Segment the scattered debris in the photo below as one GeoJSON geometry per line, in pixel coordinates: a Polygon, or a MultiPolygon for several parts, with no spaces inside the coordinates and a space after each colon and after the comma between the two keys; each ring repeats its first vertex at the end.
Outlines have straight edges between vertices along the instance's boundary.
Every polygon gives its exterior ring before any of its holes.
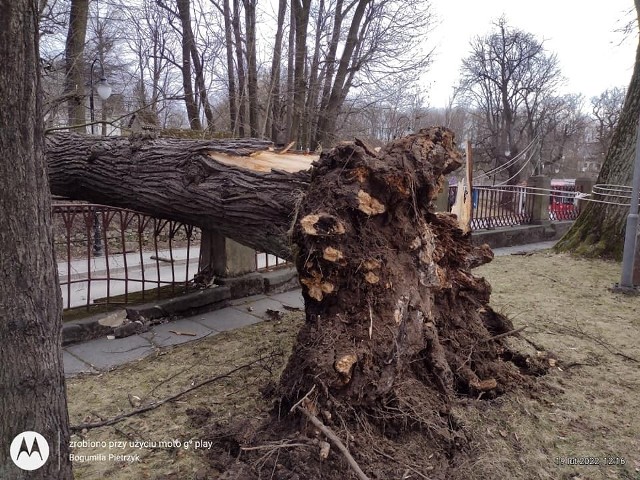
{"type": "Polygon", "coordinates": [[[199,334],[191,332],[185,332],[174,330],[169,330],[169,333],[172,333],[179,336],[190,336],[195,337],[199,334]]]}

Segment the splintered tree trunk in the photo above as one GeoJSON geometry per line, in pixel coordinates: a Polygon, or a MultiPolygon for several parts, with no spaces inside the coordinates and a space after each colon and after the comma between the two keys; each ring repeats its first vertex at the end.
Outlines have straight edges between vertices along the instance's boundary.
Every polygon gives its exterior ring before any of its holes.
{"type": "MultiPolygon", "coordinates": [[[[48,137],[46,152],[52,193],[70,198],[135,210],[162,218],[183,222],[209,230],[214,230],[247,246],[288,259],[293,258],[289,234],[298,203],[308,186],[309,176],[307,171],[289,173],[278,169],[267,173],[249,169],[257,160],[256,153],[261,152],[261,157],[270,154],[265,151],[271,143],[254,139],[238,140],[209,140],[199,141],[161,138],[151,139],[132,137],[91,137],[73,134],[58,134],[48,137]],[[224,164],[233,162],[247,168],[224,164]]],[[[278,156],[271,153],[277,164],[278,156]]]]}
{"type": "Polygon", "coordinates": [[[469,270],[494,258],[488,246],[476,247],[457,227],[455,216],[435,213],[431,205],[446,174],[461,166],[451,131],[436,127],[392,142],[378,154],[359,143],[341,145],[322,156],[312,174],[311,186],[299,209],[293,238],[298,249],[296,260],[305,303],[306,321],[281,380],[281,392],[288,409],[315,386],[307,404],[312,411],[348,415],[350,410],[370,414],[382,422],[409,425],[447,422],[433,417],[434,412],[446,413],[448,399],[458,395],[494,395],[505,391],[519,375],[517,369],[502,360],[504,345],[492,336],[512,330],[511,322],[488,307],[491,286],[482,278],[474,277],[469,270]]]}

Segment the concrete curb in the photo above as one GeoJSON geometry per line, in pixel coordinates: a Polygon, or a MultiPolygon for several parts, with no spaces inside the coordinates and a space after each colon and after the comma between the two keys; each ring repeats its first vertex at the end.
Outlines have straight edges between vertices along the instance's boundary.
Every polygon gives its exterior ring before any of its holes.
{"type": "Polygon", "coordinates": [[[524,245],[555,240],[559,240],[569,229],[574,221],[559,221],[548,224],[540,225],[528,225],[509,227],[500,227],[493,230],[487,230],[475,231],[471,233],[472,241],[475,245],[480,245],[484,243],[490,244],[491,249],[524,245]]]}

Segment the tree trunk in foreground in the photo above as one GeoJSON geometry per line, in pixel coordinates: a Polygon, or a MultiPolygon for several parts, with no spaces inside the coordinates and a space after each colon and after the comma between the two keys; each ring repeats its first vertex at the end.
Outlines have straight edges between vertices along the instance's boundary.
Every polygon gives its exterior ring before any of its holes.
{"type": "Polygon", "coordinates": [[[40,100],[38,38],[38,3],[34,0],[0,0],[0,142],[0,188],[2,192],[2,206],[0,210],[0,269],[2,276],[0,283],[0,479],[69,480],[73,478],[69,456],[69,431],[61,343],[62,304],[53,252],[50,197],[47,185],[43,140],[44,133],[40,100]],[[25,438],[26,451],[21,451],[22,443],[19,439],[15,449],[10,447],[14,438],[24,431],[35,431],[43,436],[49,447],[48,460],[42,440],[35,444],[33,435],[25,438]],[[20,469],[11,459],[16,458],[21,466],[40,467],[33,471],[20,469]]]}
{"type": "MultiPolygon", "coordinates": [[[[554,248],[558,251],[569,251],[583,256],[611,258],[618,260],[622,259],[629,198],[597,195],[594,199],[613,203],[628,204],[623,206],[606,203],[589,202],[571,228],[554,248]]],[[[640,42],[636,52],[635,66],[621,114],[603,165],[596,183],[631,187],[636,149],[637,126],[640,113],[640,42]]],[[[640,1],[635,0],[636,11],[640,17],[640,1]]],[[[622,194],[630,197],[630,187],[628,192],[622,194]]]]}
{"type": "Polygon", "coordinates": [[[276,170],[269,173],[250,170],[256,152],[264,152],[271,143],[257,140],[201,141],[170,139],[147,139],[132,137],[93,137],[71,134],[59,134],[48,137],[46,150],[52,193],[75,199],[136,210],[162,218],[180,221],[218,232],[247,246],[289,259],[293,257],[288,233],[299,201],[308,187],[309,176],[308,172],[290,173],[276,170]],[[246,164],[247,168],[227,165],[215,159],[228,160],[232,156],[246,164]]]}

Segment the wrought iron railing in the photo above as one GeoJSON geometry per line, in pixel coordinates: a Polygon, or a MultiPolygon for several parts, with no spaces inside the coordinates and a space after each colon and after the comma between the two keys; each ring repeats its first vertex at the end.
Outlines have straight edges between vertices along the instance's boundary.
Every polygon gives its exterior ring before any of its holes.
{"type": "MultiPolygon", "coordinates": [[[[506,186],[486,187],[473,187],[472,200],[472,212],[471,228],[475,230],[529,224],[531,220],[533,204],[533,196],[527,194],[527,187],[519,186],[506,186]]],[[[450,191],[450,205],[457,193],[457,186],[451,186],[450,191]]]]}
{"type": "Polygon", "coordinates": [[[133,296],[138,301],[147,301],[165,294],[174,294],[188,290],[192,283],[192,279],[198,268],[200,232],[197,228],[177,222],[155,218],[135,211],[85,203],[55,202],[52,210],[56,253],[59,277],[65,309],[130,303],[133,296]]]}
{"type": "MultiPolygon", "coordinates": [[[[546,196],[549,200],[549,218],[554,221],[565,220],[573,220],[577,218],[579,211],[574,198],[575,187],[571,185],[555,187],[550,192],[523,186],[482,186],[473,188],[472,199],[472,213],[471,228],[475,230],[531,224],[535,196],[546,196]]],[[[458,186],[451,186],[449,192],[449,211],[455,200],[458,186]]]]}

